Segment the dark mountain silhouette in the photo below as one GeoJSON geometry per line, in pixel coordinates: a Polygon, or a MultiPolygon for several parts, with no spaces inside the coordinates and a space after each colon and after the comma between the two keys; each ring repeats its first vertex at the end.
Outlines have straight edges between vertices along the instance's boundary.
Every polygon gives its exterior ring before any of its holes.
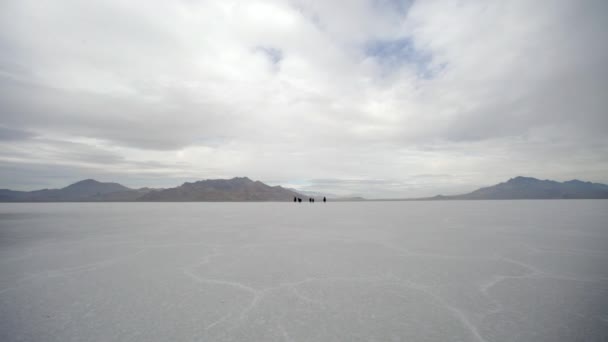
{"type": "Polygon", "coordinates": [[[493,186],[484,187],[467,194],[448,196],[439,195],[428,199],[437,200],[448,200],[457,199],[472,200],[517,199],[608,199],[608,185],[574,180],[564,182],[560,182],[549,180],[540,180],[535,178],[519,176],[493,186]]]}
{"type": "Polygon", "coordinates": [[[284,188],[280,186],[269,186],[259,181],[253,181],[246,177],[238,177],[230,179],[215,179],[198,181],[193,183],[185,183],[179,187],[167,189],[159,191],[152,191],[146,194],[139,199],[141,201],[293,201],[293,197],[305,197],[293,191],[284,188]]]}

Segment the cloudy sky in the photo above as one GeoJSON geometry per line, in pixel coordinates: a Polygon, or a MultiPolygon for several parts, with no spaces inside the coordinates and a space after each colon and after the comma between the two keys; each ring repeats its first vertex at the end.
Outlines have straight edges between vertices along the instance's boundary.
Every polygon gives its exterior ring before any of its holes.
{"type": "Polygon", "coordinates": [[[24,190],[63,186],[86,177],[132,186],[174,187],[185,181],[240,176],[301,189],[343,195],[355,194],[370,197],[409,197],[459,193],[522,175],[560,180],[579,179],[608,183],[608,2],[579,0],[421,1],[378,0],[158,1],[4,0],[0,2],[0,187],[24,190]]]}

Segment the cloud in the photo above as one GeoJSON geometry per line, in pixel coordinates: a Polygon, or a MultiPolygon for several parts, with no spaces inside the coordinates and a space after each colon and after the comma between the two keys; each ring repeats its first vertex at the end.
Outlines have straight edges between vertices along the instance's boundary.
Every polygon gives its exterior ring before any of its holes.
{"type": "Polygon", "coordinates": [[[0,9],[0,165],[32,170],[4,178],[0,188],[43,183],[43,165],[56,164],[79,169],[141,185],[134,175],[154,175],[155,185],[162,179],[180,180],[241,175],[286,184],[306,184],[316,191],[332,187],[338,192],[364,194],[369,197],[431,195],[484,185],[520,174],[559,179],[580,178],[606,183],[608,99],[603,93],[608,87],[608,45],[604,42],[606,3],[602,1],[518,1],[500,2],[358,0],[347,3],[303,0],[142,2],[61,0],[46,4],[27,0],[2,2],[0,9]],[[427,182],[415,175],[450,175],[427,182]]]}
{"type": "Polygon", "coordinates": [[[278,64],[283,58],[283,54],[281,50],[275,48],[269,47],[263,47],[261,46],[256,49],[259,51],[266,55],[266,56],[270,61],[273,64],[278,64]]]}
{"type": "Polygon", "coordinates": [[[374,40],[370,41],[365,44],[365,54],[374,59],[379,64],[387,69],[387,72],[391,72],[396,68],[404,64],[410,64],[416,71],[417,77],[429,78],[433,76],[433,72],[430,65],[431,57],[427,52],[416,50],[412,40],[409,36],[404,38],[389,40],[374,40]]]}
{"type": "Polygon", "coordinates": [[[9,141],[22,140],[30,138],[34,136],[35,135],[30,132],[13,129],[0,126],[0,141],[9,141]]]}

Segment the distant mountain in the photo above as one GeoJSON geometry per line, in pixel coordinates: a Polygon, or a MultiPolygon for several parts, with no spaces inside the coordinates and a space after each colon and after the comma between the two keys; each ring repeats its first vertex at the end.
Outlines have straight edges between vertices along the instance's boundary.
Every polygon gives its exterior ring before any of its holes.
{"type": "Polygon", "coordinates": [[[294,197],[307,197],[279,186],[270,186],[258,181],[253,181],[246,177],[237,177],[230,179],[218,179],[204,180],[191,183],[185,183],[178,187],[166,189],[158,191],[152,191],[139,198],[139,201],[292,201],[294,197]]]}
{"type": "Polygon", "coordinates": [[[365,201],[366,199],[362,197],[354,195],[338,195],[331,193],[320,192],[314,191],[308,191],[300,190],[292,188],[285,188],[287,189],[300,194],[306,197],[311,197],[321,199],[324,197],[328,200],[330,200],[333,202],[340,201],[338,202],[361,201],[365,201]]]}
{"type": "Polygon", "coordinates": [[[327,198],[332,202],[354,202],[369,201],[373,201],[360,196],[353,196],[351,197],[345,197],[327,198]]]}
{"type": "Polygon", "coordinates": [[[140,189],[132,189],[125,191],[120,191],[96,195],[89,198],[88,197],[88,201],[116,202],[129,202],[136,201],[144,195],[154,190],[149,188],[142,188],[140,189]]]}
{"type": "Polygon", "coordinates": [[[164,189],[152,189],[148,188],[132,189],[116,183],[105,183],[90,179],[78,182],[61,189],[47,189],[32,191],[16,191],[5,189],[0,189],[0,202],[67,202],[72,201],[81,202],[138,201],[293,201],[293,197],[309,198],[279,186],[269,186],[259,181],[253,181],[246,177],[238,177],[231,179],[218,179],[198,181],[193,183],[185,183],[179,187],[164,189]]]}
{"type": "Polygon", "coordinates": [[[91,179],[87,179],[70,185],[60,189],[47,189],[25,192],[27,191],[15,191],[4,189],[0,189],[0,202],[55,202],[78,201],[85,201],[104,200],[104,197],[112,194],[121,192],[125,193],[138,192],[117,183],[107,183],[101,182],[91,179]]]}
{"type": "Polygon", "coordinates": [[[340,198],[340,196],[334,194],[321,192],[311,191],[300,190],[293,188],[284,188],[289,190],[300,194],[308,197],[323,198],[321,197],[332,198],[340,198]]]}
{"type": "Polygon", "coordinates": [[[493,186],[484,187],[467,194],[448,196],[439,195],[428,199],[437,200],[447,200],[456,199],[473,200],[477,199],[484,200],[507,199],[608,199],[608,185],[574,180],[564,182],[560,182],[549,180],[540,180],[535,178],[519,176],[493,186]]]}
{"type": "MultiPolygon", "coordinates": [[[[215,179],[186,183],[178,187],[165,189],[152,189],[148,188],[132,189],[117,183],[100,182],[92,179],[83,180],[60,189],[47,189],[32,191],[16,191],[5,189],[0,189],[0,202],[95,202],[148,201],[157,202],[166,201],[175,202],[198,201],[292,201],[295,196],[306,200],[310,196],[278,186],[270,186],[258,181],[253,181],[246,177],[237,177],[230,179],[215,179]]],[[[574,180],[563,182],[552,181],[520,176],[496,185],[482,188],[467,194],[448,196],[439,195],[431,198],[409,199],[391,199],[396,201],[405,200],[487,200],[510,199],[608,199],[608,185],[574,180]]],[[[334,201],[365,201],[366,199],[359,197],[330,199],[334,201]]]]}

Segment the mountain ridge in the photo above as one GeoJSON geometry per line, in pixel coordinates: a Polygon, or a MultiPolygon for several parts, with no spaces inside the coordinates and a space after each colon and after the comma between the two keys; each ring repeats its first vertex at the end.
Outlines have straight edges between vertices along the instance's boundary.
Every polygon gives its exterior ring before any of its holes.
{"type": "MultiPolygon", "coordinates": [[[[145,188],[135,189],[129,188],[118,183],[102,182],[92,179],[82,180],[59,189],[45,189],[30,191],[17,191],[6,189],[0,189],[0,202],[174,202],[225,201],[229,202],[246,201],[293,201],[294,196],[307,200],[311,194],[280,186],[271,186],[259,181],[254,181],[246,177],[235,177],[230,179],[209,179],[192,182],[186,182],[177,187],[162,189],[145,188]]],[[[608,185],[574,179],[562,182],[551,180],[542,180],[531,177],[518,176],[491,186],[483,187],[465,194],[404,199],[384,199],[372,201],[443,200],[503,200],[526,199],[608,199],[608,185]]],[[[350,198],[334,198],[333,201],[368,201],[360,196],[350,198]]]]}
{"type": "Polygon", "coordinates": [[[576,179],[562,182],[551,180],[542,180],[531,177],[517,176],[506,181],[495,185],[480,188],[471,192],[464,194],[447,196],[439,195],[425,199],[436,200],[473,200],[477,199],[481,200],[540,199],[608,199],[608,185],[597,183],[587,182],[576,179]]]}
{"type": "Polygon", "coordinates": [[[0,202],[140,202],[160,202],[164,201],[173,202],[220,201],[293,201],[294,197],[307,198],[309,197],[279,186],[270,186],[258,181],[254,181],[246,177],[235,177],[231,179],[210,179],[193,182],[186,182],[179,186],[173,188],[161,189],[144,188],[132,189],[117,183],[102,182],[92,179],[82,180],[59,189],[45,189],[30,191],[17,191],[6,189],[0,189],[0,202]]]}
{"type": "Polygon", "coordinates": [[[139,200],[142,201],[292,201],[294,197],[307,197],[279,186],[270,186],[258,181],[253,181],[247,177],[235,177],[231,179],[210,179],[193,182],[185,182],[180,186],[159,191],[154,190],[142,196],[139,200]]]}
{"type": "Polygon", "coordinates": [[[30,191],[17,191],[6,189],[0,189],[0,202],[61,202],[74,201],[93,200],[96,196],[100,201],[105,196],[112,193],[135,191],[118,183],[106,182],[101,182],[91,179],[86,179],[81,181],[71,184],[63,188],[57,189],[45,189],[30,191]]]}

